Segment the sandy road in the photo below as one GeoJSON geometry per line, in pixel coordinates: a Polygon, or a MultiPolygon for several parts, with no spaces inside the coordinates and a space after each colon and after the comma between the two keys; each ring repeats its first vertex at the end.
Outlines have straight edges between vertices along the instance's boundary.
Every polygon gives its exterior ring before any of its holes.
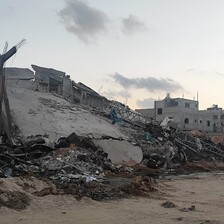
{"type": "Polygon", "coordinates": [[[0,224],[7,224],[15,223],[26,224],[72,224],[76,223],[93,224],[107,224],[111,223],[118,224],[140,224],[151,223],[155,224],[166,223],[166,224],[181,223],[219,224],[224,223],[224,174],[217,174],[187,176],[187,178],[174,179],[170,180],[160,181],[160,184],[158,193],[152,193],[152,198],[135,198],[118,200],[114,201],[100,202],[93,201],[89,199],[84,199],[81,201],[77,201],[72,197],[67,195],[61,196],[48,196],[36,198],[26,210],[22,211],[16,211],[3,208],[0,211],[0,224]],[[165,208],[160,205],[167,200],[172,202],[177,206],[174,208],[165,208]],[[195,205],[195,210],[192,211],[187,208],[195,205]]]}

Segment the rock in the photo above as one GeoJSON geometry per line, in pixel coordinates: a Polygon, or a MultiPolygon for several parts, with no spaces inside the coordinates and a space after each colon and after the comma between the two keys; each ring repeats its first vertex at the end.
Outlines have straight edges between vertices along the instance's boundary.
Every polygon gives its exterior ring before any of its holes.
{"type": "Polygon", "coordinates": [[[185,212],[196,211],[195,205],[191,205],[190,207],[186,208],[182,208],[179,210],[185,212]]]}
{"type": "Polygon", "coordinates": [[[161,204],[161,206],[165,208],[173,208],[177,206],[173,203],[174,202],[169,201],[167,201],[161,204]]]}
{"type": "Polygon", "coordinates": [[[134,161],[138,163],[142,162],[143,154],[142,150],[139,146],[135,146],[133,145],[129,142],[124,140],[125,141],[116,140],[112,139],[110,140],[105,139],[101,140],[93,140],[94,144],[102,148],[104,152],[106,152],[108,155],[108,159],[111,159],[112,163],[117,164],[124,162],[134,161]]]}
{"type": "Polygon", "coordinates": [[[77,157],[78,160],[82,161],[87,162],[87,155],[85,154],[78,154],[77,157]]]}

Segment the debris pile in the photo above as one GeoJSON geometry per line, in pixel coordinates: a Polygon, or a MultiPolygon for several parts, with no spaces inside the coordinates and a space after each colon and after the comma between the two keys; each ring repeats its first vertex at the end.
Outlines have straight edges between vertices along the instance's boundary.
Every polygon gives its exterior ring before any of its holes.
{"type": "MultiPolygon", "coordinates": [[[[73,82],[62,72],[33,65],[35,76],[32,71],[22,70],[16,76],[16,69],[7,71],[11,74],[4,82],[4,90],[5,102],[3,106],[7,108],[5,116],[0,119],[3,123],[0,150],[0,177],[4,178],[28,175],[50,181],[55,187],[47,187],[32,194],[36,196],[42,196],[61,193],[71,194],[78,199],[87,196],[95,200],[124,197],[128,195],[148,196],[151,192],[156,191],[156,182],[154,178],[171,170],[177,173],[186,171],[191,172],[197,170],[208,170],[212,168],[211,163],[217,169],[221,168],[218,163],[223,162],[224,154],[223,137],[210,139],[205,135],[198,131],[185,132],[178,130],[177,124],[170,120],[166,119],[161,123],[153,121],[146,123],[147,119],[118,102],[111,102],[83,84],[73,82]]],[[[26,207],[30,201],[22,194],[0,191],[0,206],[9,206],[13,203],[19,208],[26,207]],[[18,198],[22,205],[14,203],[12,198],[18,198]]]]}
{"type": "MultiPolygon", "coordinates": [[[[87,196],[95,200],[99,200],[123,197],[129,195],[148,196],[151,192],[156,191],[156,181],[151,177],[157,177],[168,170],[172,170],[177,173],[187,171],[203,170],[207,166],[205,163],[211,162],[215,164],[223,160],[224,152],[224,147],[213,143],[210,139],[203,135],[197,135],[190,133],[180,131],[173,122],[162,126],[158,123],[154,122],[147,124],[143,127],[134,123],[124,121],[121,125],[113,123],[113,116],[110,121],[112,126],[117,125],[119,132],[129,140],[102,135],[97,138],[90,135],[84,136],[76,135],[74,132],[67,137],[60,137],[54,144],[49,139],[47,134],[43,135],[29,136],[19,145],[12,146],[6,143],[2,136],[2,143],[0,147],[0,176],[5,178],[19,176],[30,175],[51,180],[57,190],[51,190],[54,188],[48,188],[35,193],[36,196],[43,196],[47,194],[54,194],[61,192],[74,195],[77,199],[87,196]]],[[[8,202],[2,199],[2,204],[7,205],[8,202]]],[[[52,109],[56,110],[56,106],[52,109]]]]}
{"type": "Polygon", "coordinates": [[[137,144],[140,145],[143,151],[143,159],[142,163],[147,166],[151,168],[158,169],[163,167],[170,169],[175,169],[179,167],[183,167],[184,164],[191,162],[195,162],[200,163],[204,161],[215,163],[223,162],[224,156],[224,146],[220,144],[215,144],[208,136],[204,135],[195,135],[190,132],[185,132],[178,130],[173,122],[170,124],[162,127],[159,123],[151,122],[150,124],[146,124],[145,130],[138,133],[141,133],[136,139],[137,144]]]}
{"type": "Polygon", "coordinates": [[[21,210],[27,208],[31,202],[31,201],[35,200],[35,197],[44,196],[50,194],[59,194],[63,193],[56,189],[55,185],[51,183],[49,181],[38,179],[32,176],[28,176],[9,178],[5,178],[0,180],[0,208],[5,207],[16,210],[21,210]]]}

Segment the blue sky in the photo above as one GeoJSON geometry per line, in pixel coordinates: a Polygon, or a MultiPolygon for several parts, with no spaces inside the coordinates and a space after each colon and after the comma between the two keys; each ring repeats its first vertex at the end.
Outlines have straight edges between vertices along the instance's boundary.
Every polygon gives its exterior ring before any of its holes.
{"type": "Polygon", "coordinates": [[[73,80],[87,84],[101,94],[128,104],[131,108],[151,107],[153,100],[163,99],[167,93],[171,93],[171,97],[182,97],[194,99],[199,91],[200,108],[203,109],[217,103],[223,108],[224,61],[224,1],[220,0],[81,0],[0,0],[1,29],[0,42],[0,49],[4,47],[5,41],[9,41],[9,46],[13,46],[23,38],[27,39],[27,44],[20,49],[16,56],[8,61],[6,66],[31,68],[31,64],[36,64],[40,66],[49,67],[64,71],[71,76],[73,80]]]}

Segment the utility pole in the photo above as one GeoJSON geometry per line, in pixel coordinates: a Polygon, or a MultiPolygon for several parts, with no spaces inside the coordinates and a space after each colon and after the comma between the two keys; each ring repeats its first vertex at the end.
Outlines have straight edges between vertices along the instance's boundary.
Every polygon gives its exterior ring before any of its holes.
{"type": "Polygon", "coordinates": [[[0,53],[0,134],[2,134],[4,132],[7,136],[10,142],[12,143],[11,128],[11,118],[10,113],[9,106],[6,89],[5,84],[5,78],[3,70],[4,66],[4,63],[15,54],[20,47],[25,44],[25,39],[23,39],[23,40],[9,50],[7,52],[8,45],[7,41],[3,50],[3,54],[1,55],[0,53]],[[4,107],[4,111],[3,109],[4,107]]]}

